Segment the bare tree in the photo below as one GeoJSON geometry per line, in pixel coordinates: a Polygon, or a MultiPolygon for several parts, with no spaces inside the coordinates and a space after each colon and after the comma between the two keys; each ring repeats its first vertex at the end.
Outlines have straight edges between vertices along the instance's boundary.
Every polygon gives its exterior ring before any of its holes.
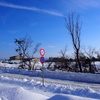
{"type": "Polygon", "coordinates": [[[96,52],[95,48],[90,46],[89,46],[86,51],[85,47],[84,50],[86,54],[88,57],[89,59],[90,57],[91,61],[94,56],[96,52]]]}
{"type": "Polygon", "coordinates": [[[97,61],[98,59],[100,62],[100,51],[99,53],[100,50],[96,51],[95,53],[97,57],[97,61]]]}
{"type": "Polygon", "coordinates": [[[95,66],[92,66],[91,63],[93,62],[95,65],[94,60],[96,52],[95,48],[90,46],[90,48],[89,46],[86,50],[84,47],[84,50],[88,58],[89,67],[89,71],[90,73],[94,73],[94,71],[97,71],[95,66]]]}
{"type": "Polygon", "coordinates": [[[68,70],[69,67],[68,62],[69,64],[68,59],[68,55],[67,57],[66,53],[68,49],[68,46],[66,45],[64,49],[60,50],[60,52],[59,52],[61,55],[61,62],[59,62],[60,68],[63,70],[68,70]]]}
{"type": "Polygon", "coordinates": [[[61,54],[61,58],[66,59],[66,54],[68,46],[66,45],[64,49],[60,50],[59,54],[60,53],[61,54]]]}
{"type": "Polygon", "coordinates": [[[64,16],[65,21],[65,25],[71,37],[73,45],[75,52],[74,51],[76,58],[75,56],[76,60],[76,65],[78,68],[78,65],[81,73],[82,71],[81,65],[79,59],[80,45],[80,39],[81,31],[82,23],[79,23],[79,17],[81,16],[78,15],[75,20],[75,13],[70,13],[67,18],[65,17],[64,16]]]}
{"type": "Polygon", "coordinates": [[[26,56],[28,59],[29,64],[28,62],[28,64],[26,63],[29,67],[29,70],[34,70],[34,67],[37,62],[36,60],[33,61],[34,56],[36,52],[37,52],[39,47],[39,46],[42,44],[38,43],[33,50],[33,51],[30,55],[28,52],[26,56]]]}
{"type": "MultiPolygon", "coordinates": [[[[40,44],[37,44],[33,50],[33,51],[30,55],[29,52],[29,48],[33,47],[32,46],[33,41],[32,38],[27,35],[23,38],[18,39],[14,39],[16,40],[14,41],[17,46],[16,52],[18,53],[21,58],[22,56],[22,61],[23,63],[21,67],[24,68],[24,65],[27,65],[29,70],[34,69],[33,66],[34,68],[34,64],[32,64],[32,60],[34,56],[34,55],[38,50],[38,46],[39,48],[40,44]]],[[[34,63],[35,63],[35,62],[34,61],[34,63]]]]}
{"type": "Polygon", "coordinates": [[[86,57],[84,53],[85,52],[80,52],[79,54],[79,58],[81,62],[85,61],[86,57]]]}

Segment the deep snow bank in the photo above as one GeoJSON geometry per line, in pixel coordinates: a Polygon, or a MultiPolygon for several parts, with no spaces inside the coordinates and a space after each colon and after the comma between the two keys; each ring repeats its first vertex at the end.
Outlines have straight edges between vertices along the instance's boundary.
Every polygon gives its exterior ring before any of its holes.
{"type": "Polygon", "coordinates": [[[0,81],[0,99],[3,100],[57,100],[55,99],[60,100],[90,100],[94,99],[92,100],[99,99],[100,97],[100,93],[99,89],[95,91],[95,90],[88,87],[81,87],[73,86],[73,84],[71,85],[57,84],[56,82],[56,84],[51,82],[51,84],[49,81],[45,83],[45,87],[44,88],[41,84],[41,79],[40,81],[32,80],[34,79],[29,80],[24,78],[23,79],[17,78],[19,77],[15,78],[17,77],[11,78],[12,77],[2,76],[1,74],[0,81]]]}
{"type": "MultiPolygon", "coordinates": [[[[96,74],[86,73],[82,73],[68,72],[56,70],[57,71],[50,71],[45,69],[44,72],[44,77],[49,78],[62,79],[67,80],[78,81],[87,82],[91,82],[100,83],[100,74],[96,74]]],[[[42,72],[40,71],[30,71],[23,69],[14,69],[0,68],[0,72],[10,73],[19,74],[23,74],[28,75],[37,76],[41,77],[42,76],[42,72]]],[[[0,63],[0,66],[3,66],[13,68],[17,68],[18,66],[18,64],[14,64],[0,63]]],[[[99,69],[100,67],[100,62],[95,62],[96,67],[99,69]]],[[[37,67],[41,67],[41,65],[42,64],[38,63],[34,66],[37,67]]],[[[46,68],[47,64],[47,63],[45,63],[44,65],[46,68]]]]}
{"type": "MultiPolygon", "coordinates": [[[[46,78],[53,78],[58,79],[69,80],[76,81],[87,82],[100,83],[100,74],[96,74],[86,73],[79,73],[71,72],[57,71],[50,71],[45,69],[44,71],[44,76],[46,78]]],[[[36,76],[42,77],[42,73],[43,73],[42,71],[30,71],[22,69],[10,69],[2,68],[1,67],[0,72],[8,73],[21,74],[27,75],[36,76]]]]}
{"type": "Polygon", "coordinates": [[[46,100],[49,98],[47,96],[39,94],[29,91],[28,91],[23,88],[18,86],[14,86],[8,85],[6,83],[6,86],[2,84],[0,84],[0,100],[46,100]]]}
{"type": "Polygon", "coordinates": [[[30,90],[25,89],[22,87],[17,86],[13,86],[6,84],[6,86],[2,84],[0,84],[0,100],[99,100],[97,99],[90,98],[77,96],[66,94],[53,94],[49,97],[45,95],[48,95],[48,92],[43,95],[43,94],[36,93],[30,90]]]}
{"type": "Polygon", "coordinates": [[[70,95],[66,94],[68,95],[61,94],[59,95],[55,95],[52,97],[46,100],[97,100],[99,99],[94,99],[90,98],[82,97],[70,95]]]}

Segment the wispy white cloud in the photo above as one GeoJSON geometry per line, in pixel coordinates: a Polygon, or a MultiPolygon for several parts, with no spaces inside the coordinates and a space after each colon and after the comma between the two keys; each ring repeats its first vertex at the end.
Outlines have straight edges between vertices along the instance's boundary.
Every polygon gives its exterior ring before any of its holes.
{"type": "Polygon", "coordinates": [[[50,48],[55,48],[55,46],[47,46],[50,48]]]}
{"type": "Polygon", "coordinates": [[[31,23],[31,26],[35,26],[39,24],[36,23],[31,23]]]}
{"type": "Polygon", "coordinates": [[[12,33],[13,34],[18,32],[19,31],[10,30],[12,31],[7,31],[8,33],[12,33]]]}
{"type": "Polygon", "coordinates": [[[12,45],[10,46],[14,45],[14,43],[10,43],[7,45],[12,45]]]}
{"type": "Polygon", "coordinates": [[[8,43],[6,42],[1,42],[0,45],[8,45],[8,43]]]}
{"type": "Polygon", "coordinates": [[[2,42],[1,41],[0,45],[7,45],[11,46],[15,44],[14,43],[2,42]]]}
{"type": "Polygon", "coordinates": [[[64,2],[65,4],[66,2],[67,7],[72,10],[77,10],[84,9],[88,9],[92,7],[96,7],[94,8],[100,7],[100,0],[67,0],[69,1],[63,0],[64,2]]]}
{"type": "Polygon", "coordinates": [[[45,9],[41,9],[34,7],[30,7],[18,5],[13,4],[4,2],[0,2],[0,6],[10,7],[13,8],[20,9],[29,10],[41,12],[47,13],[53,15],[59,16],[63,16],[61,13],[47,10],[45,9]]]}
{"type": "Polygon", "coordinates": [[[90,7],[100,7],[100,0],[87,0],[89,1],[85,0],[77,0],[77,6],[83,8],[84,9],[90,7]]]}

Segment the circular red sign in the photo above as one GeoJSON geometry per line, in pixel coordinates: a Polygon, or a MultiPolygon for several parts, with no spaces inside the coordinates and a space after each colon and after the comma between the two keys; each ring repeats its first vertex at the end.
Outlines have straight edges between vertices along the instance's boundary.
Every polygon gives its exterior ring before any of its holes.
{"type": "Polygon", "coordinates": [[[45,50],[44,49],[40,49],[40,55],[43,57],[45,54],[45,50]]]}

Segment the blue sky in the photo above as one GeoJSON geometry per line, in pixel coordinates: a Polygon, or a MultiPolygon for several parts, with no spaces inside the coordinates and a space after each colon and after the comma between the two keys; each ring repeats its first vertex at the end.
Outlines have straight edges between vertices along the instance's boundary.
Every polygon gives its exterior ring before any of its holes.
{"type": "MultiPolygon", "coordinates": [[[[62,49],[67,45],[68,45],[68,50],[67,54],[70,55],[72,54],[73,50],[71,39],[70,35],[69,35],[67,30],[65,27],[65,22],[63,18],[63,16],[66,16],[71,12],[75,11],[78,16],[79,13],[80,17],[80,22],[82,22],[81,39],[81,45],[84,46],[92,46],[98,48],[96,49],[100,49],[100,44],[99,46],[100,40],[100,0],[0,0],[0,58],[8,58],[11,56],[17,55],[17,53],[15,51],[16,46],[14,43],[14,39],[16,38],[18,39],[23,37],[27,34],[32,37],[33,41],[34,39],[33,48],[37,43],[41,43],[41,47],[39,48],[44,48],[46,52],[45,58],[46,57],[56,57],[61,55],[58,52],[62,49]]],[[[40,56],[38,52],[35,56],[38,57],[40,56]]]]}

